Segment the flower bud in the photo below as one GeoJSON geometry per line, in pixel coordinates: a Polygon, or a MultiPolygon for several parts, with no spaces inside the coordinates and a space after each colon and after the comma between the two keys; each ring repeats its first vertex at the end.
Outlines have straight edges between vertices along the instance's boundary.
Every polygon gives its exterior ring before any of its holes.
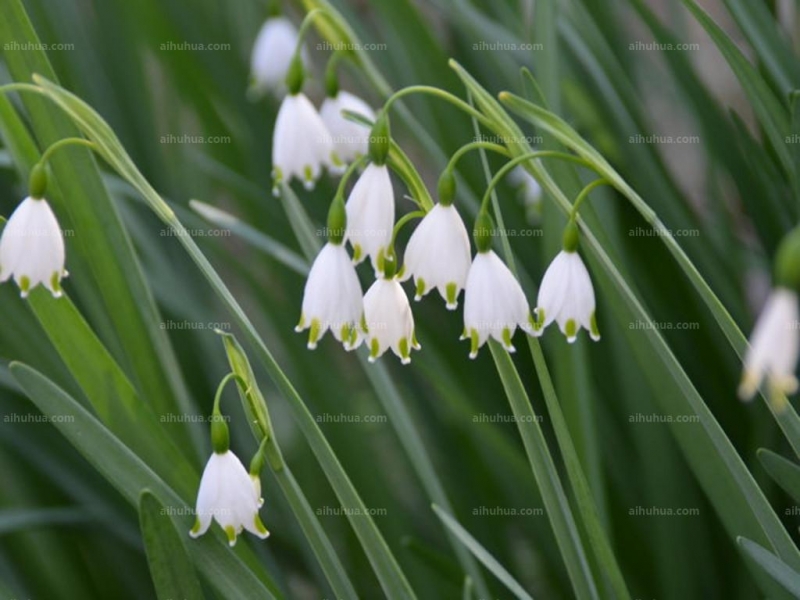
{"type": "Polygon", "coordinates": [[[575,253],[579,244],[579,233],[577,225],[574,219],[570,219],[563,233],[562,244],[563,250],[569,253],[575,253]]]}
{"type": "Polygon", "coordinates": [[[297,53],[293,57],[286,75],[285,83],[289,94],[294,95],[298,94],[302,89],[305,75],[301,54],[297,53]]]}
{"type": "Polygon", "coordinates": [[[327,219],[328,241],[336,245],[342,244],[347,226],[347,219],[345,205],[343,197],[337,194],[330,206],[327,219]]]}
{"type": "Polygon", "coordinates": [[[369,147],[369,155],[372,162],[379,166],[384,165],[388,156],[390,148],[390,132],[388,116],[383,109],[378,116],[370,134],[369,147]]]}
{"type": "Polygon", "coordinates": [[[439,203],[443,206],[449,206],[453,204],[456,188],[456,180],[454,174],[450,169],[446,169],[441,175],[438,182],[438,189],[439,203]]]}
{"type": "Polygon", "coordinates": [[[29,196],[37,200],[43,198],[47,187],[47,179],[46,168],[42,163],[38,163],[32,168],[29,179],[29,196]]]}
{"type": "Polygon", "coordinates": [[[787,233],[779,244],[774,263],[775,281],[777,286],[787,288],[796,291],[800,291],[800,226],[787,233]]]}
{"type": "Polygon", "coordinates": [[[473,238],[479,253],[483,253],[487,252],[491,249],[492,241],[492,234],[494,227],[494,222],[490,214],[485,210],[481,210],[476,217],[473,233],[473,238]]]}

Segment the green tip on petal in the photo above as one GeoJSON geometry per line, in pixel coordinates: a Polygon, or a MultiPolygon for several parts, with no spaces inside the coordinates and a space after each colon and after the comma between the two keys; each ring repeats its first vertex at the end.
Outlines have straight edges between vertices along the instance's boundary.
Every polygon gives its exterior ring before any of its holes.
{"type": "Polygon", "coordinates": [[[270,534],[269,532],[263,523],[259,515],[257,513],[254,519],[255,528],[258,532],[259,536],[262,539],[268,538],[270,534]]]}
{"type": "Polygon", "coordinates": [[[304,187],[309,190],[313,189],[314,183],[313,168],[309,165],[305,165],[303,169],[304,187]]]}
{"type": "Polygon", "coordinates": [[[458,288],[456,283],[452,282],[446,285],[446,308],[450,310],[454,310],[457,308],[457,304],[458,288]]]}
{"type": "Polygon", "coordinates": [[[565,334],[567,338],[567,341],[571,343],[575,341],[577,333],[577,322],[573,319],[568,319],[565,325],[565,334]]]}
{"type": "Polygon", "coordinates": [[[414,329],[412,332],[412,348],[416,350],[421,350],[421,346],[418,341],[416,337],[416,333],[414,329]]]}
{"type": "Polygon", "coordinates": [[[597,325],[595,312],[592,312],[590,319],[590,337],[595,341],[599,341],[600,337],[599,329],[597,325]]]}
{"type": "Polygon", "coordinates": [[[320,335],[321,327],[321,322],[317,319],[312,319],[311,324],[309,330],[309,336],[307,345],[308,349],[312,350],[316,348],[317,344],[320,335]]]}
{"type": "Polygon", "coordinates": [[[380,354],[380,347],[377,338],[373,338],[370,342],[370,353],[368,358],[369,362],[375,362],[380,354]]]}
{"type": "Polygon", "coordinates": [[[283,175],[282,170],[278,167],[274,167],[272,173],[273,184],[272,185],[272,190],[273,196],[278,197],[280,194],[280,186],[283,181],[283,175]]]}
{"type": "Polygon", "coordinates": [[[363,252],[361,247],[358,243],[353,246],[353,256],[352,258],[353,262],[357,263],[361,261],[363,252]]]}
{"type": "Polygon", "coordinates": [[[400,339],[398,346],[402,364],[409,364],[411,360],[410,357],[409,343],[407,338],[404,337],[400,339]]]}
{"type": "Polygon", "coordinates": [[[426,284],[423,278],[416,279],[415,301],[420,301],[426,292],[426,284]]]}
{"type": "Polygon", "coordinates": [[[28,296],[30,289],[30,280],[28,276],[22,276],[19,281],[19,285],[21,292],[21,296],[24,298],[28,296]]]}
{"type": "Polygon", "coordinates": [[[366,320],[365,315],[366,314],[362,313],[360,321],[360,325],[361,329],[364,333],[368,333],[368,328],[366,320]]]}
{"type": "Polygon", "coordinates": [[[302,313],[299,321],[295,328],[295,332],[299,332],[303,331],[306,327],[305,320],[305,315],[303,314],[302,313]]]}
{"type": "Polygon", "coordinates": [[[470,329],[470,340],[471,341],[469,358],[473,359],[477,357],[480,341],[478,332],[474,329],[470,329]]]}
{"type": "Polygon", "coordinates": [[[50,285],[53,296],[57,298],[62,296],[62,289],[61,289],[59,273],[54,271],[50,280],[50,285]]]}
{"type": "Polygon", "coordinates": [[[199,517],[196,517],[194,524],[189,533],[191,537],[195,538],[199,536],[200,535],[200,531],[202,527],[199,517]]]}
{"type": "Polygon", "coordinates": [[[511,331],[508,327],[504,327],[502,331],[502,338],[504,347],[510,354],[516,351],[512,344],[511,337],[511,331]]]}
{"type": "Polygon", "coordinates": [[[229,525],[224,528],[224,530],[228,539],[229,546],[231,547],[235,546],[237,539],[237,535],[236,531],[234,527],[229,525]]]}
{"type": "Polygon", "coordinates": [[[541,335],[544,326],[545,320],[545,310],[542,308],[535,308],[536,317],[535,321],[532,317],[528,317],[533,327],[535,335],[541,335]]]}

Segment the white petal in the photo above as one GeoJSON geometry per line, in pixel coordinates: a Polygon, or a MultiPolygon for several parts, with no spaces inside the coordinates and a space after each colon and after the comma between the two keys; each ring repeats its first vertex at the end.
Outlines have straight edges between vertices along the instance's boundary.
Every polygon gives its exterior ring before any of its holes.
{"type": "Polygon", "coordinates": [[[388,280],[380,277],[373,284],[367,292],[364,298],[364,312],[368,330],[367,337],[367,343],[370,349],[370,361],[374,361],[390,347],[405,365],[409,362],[411,349],[419,349],[414,344],[414,324],[413,315],[406,295],[402,287],[396,279],[388,280]]]}
{"type": "Polygon", "coordinates": [[[374,122],[376,113],[362,100],[346,91],[340,91],[335,98],[326,98],[321,107],[320,114],[332,137],[332,141],[340,159],[346,162],[350,162],[360,156],[367,154],[370,129],[364,125],[345,119],[341,112],[345,110],[359,114],[374,122]]]}
{"type": "Polygon", "coordinates": [[[60,295],[60,288],[53,285],[54,279],[59,282],[64,271],[65,253],[63,237],[58,221],[46,200],[26,198],[11,215],[0,240],[0,281],[6,281],[12,274],[19,285],[24,277],[28,279],[29,290],[41,283],[50,289],[56,297],[60,295]]]}
{"type": "Polygon", "coordinates": [[[376,272],[378,267],[378,257],[381,251],[386,249],[390,243],[394,224],[395,208],[394,193],[388,168],[384,165],[380,166],[371,163],[360,176],[353,188],[346,203],[347,223],[346,239],[350,242],[357,254],[359,250],[362,255],[356,256],[357,262],[369,255],[376,272]]]}
{"type": "Polygon", "coordinates": [[[800,351],[800,341],[798,337],[798,303],[797,294],[784,288],[776,288],[770,296],[754,328],[744,362],[745,375],[740,390],[740,395],[747,398],[753,395],[765,375],[780,389],[787,392],[794,391],[797,385],[794,373],[800,351]]]}
{"type": "MultiPolygon", "coordinates": [[[[279,91],[284,89],[284,81],[296,48],[298,33],[291,21],[284,16],[267,19],[256,38],[251,55],[251,75],[257,88],[279,91]]],[[[301,55],[306,63],[306,54],[303,50],[301,55]]]]}
{"type": "Polygon", "coordinates": [[[301,93],[284,97],[277,116],[273,138],[273,178],[288,182],[293,178],[299,179],[308,187],[312,187],[320,175],[323,167],[334,168],[333,160],[334,150],[331,137],[322,119],[308,98],[301,93]]]}
{"type": "Polygon", "coordinates": [[[424,288],[421,295],[425,295],[430,289],[437,288],[450,309],[456,309],[457,302],[448,300],[447,285],[455,285],[455,298],[465,285],[471,264],[469,237],[463,222],[454,206],[444,206],[437,204],[423,219],[414,231],[407,245],[404,258],[405,271],[404,280],[413,275],[419,289],[423,282],[424,288]]]}
{"type": "MultiPolygon", "coordinates": [[[[529,309],[527,301],[519,283],[508,268],[492,250],[477,254],[469,271],[465,292],[464,309],[464,319],[465,331],[468,336],[478,334],[478,348],[491,336],[511,351],[510,338],[518,326],[529,332],[529,309]]],[[[477,353],[477,348],[473,345],[470,356],[474,357],[477,353]]]]}
{"type": "Polygon", "coordinates": [[[313,349],[318,341],[329,328],[337,340],[345,342],[348,350],[358,346],[361,340],[358,335],[353,343],[342,338],[343,329],[358,331],[363,312],[362,291],[355,269],[343,245],[327,243],[319,253],[313,264],[306,283],[302,306],[302,319],[296,330],[301,331],[311,327],[313,322],[317,321],[320,327],[317,338],[309,340],[309,347],[313,349]]]}

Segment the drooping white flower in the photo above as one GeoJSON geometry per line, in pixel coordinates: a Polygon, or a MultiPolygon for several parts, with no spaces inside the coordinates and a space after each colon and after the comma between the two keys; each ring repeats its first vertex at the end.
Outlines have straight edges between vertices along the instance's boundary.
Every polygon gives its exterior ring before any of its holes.
{"type": "MultiPolygon", "coordinates": [[[[251,77],[254,89],[261,91],[267,90],[278,93],[285,91],[285,78],[294,54],[298,39],[298,32],[292,22],[286,17],[278,16],[266,20],[256,38],[251,55],[251,77]]],[[[305,59],[305,51],[301,55],[305,59]]]]}
{"type": "Polygon", "coordinates": [[[342,161],[350,162],[368,152],[370,128],[347,119],[341,113],[345,110],[365,116],[371,121],[375,121],[375,113],[368,104],[356,96],[346,91],[340,91],[333,97],[327,97],[323,102],[320,109],[320,114],[331,135],[335,150],[342,161]]]}
{"type": "Polygon", "coordinates": [[[322,249],[313,263],[305,287],[300,321],[295,330],[299,332],[310,328],[308,345],[308,349],[315,349],[319,339],[330,329],[335,338],[344,344],[346,350],[352,350],[360,345],[362,338],[364,311],[361,286],[353,264],[343,244],[336,244],[329,242],[322,249]]]}
{"type": "Polygon", "coordinates": [[[4,229],[0,241],[0,282],[4,282],[13,276],[20,289],[23,298],[40,283],[49,289],[55,298],[62,296],[60,282],[62,277],[66,275],[64,268],[65,260],[65,249],[62,231],[54,214],[47,201],[42,198],[27,197],[13,212],[4,229]]]}
{"type": "Polygon", "coordinates": [[[391,243],[395,212],[394,193],[388,167],[370,163],[362,173],[351,191],[346,204],[347,224],[346,237],[353,249],[353,259],[357,264],[367,256],[371,258],[372,263],[377,275],[379,271],[379,258],[391,243]]]}
{"type": "Polygon", "coordinates": [[[457,298],[466,283],[471,263],[470,242],[466,228],[455,207],[451,205],[436,204],[433,208],[421,221],[410,238],[405,251],[403,272],[400,280],[405,280],[413,275],[416,287],[415,300],[419,300],[433,288],[437,289],[444,300],[448,309],[453,310],[457,307],[457,298]]]}
{"type": "Polygon", "coordinates": [[[284,181],[288,183],[294,177],[302,181],[306,189],[312,190],[324,167],[333,172],[341,172],[343,165],[334,148],[330,134],[321,117],[308,98],[302,93],[285,96],[278,113],[273,138],[272,161],[273,193],[277,196],[280,184],[284,181]]]}
{"type": "Polygon", "coordinates": [[[216,520],[226,533],[230,546],[235,546],[237,535],[245,529],[263,539],[270,535],[261,520],[258,511],[263,502],[260,496],[260,482],[256,486],[257,477],[251,477],[237,456],[229,450],[221,453],[213,453],[205,467],[201,480],[196,503],[196,521],[190,532],[191,537],[196,538],[205,533],[211,524],[212,518],[216,520]]]}
{"type": "Polygon", "coordinates": [[[390,347],[404,365],[410,362],[410,353],[412,349],[418,350],[421,348],[416,339],[415,335],[413,315],[406,294],[396,278],[388,279],[379,276],[364,296],[364,311],[367,328],[367,342],[370,352],[369,361],[374,362],[390,347]]]}
{"type": "Polygon", "coordinates": [[[739,389],[739,396],[744,399],[751,399],[765,377],[769,383],[772,392],[789,394],[794,393],[798,387],[795,370],[800,350],[800,339],[798,335],[798,298],[796,293],[786,288],[778,287],[773,290],[757,321],[750,340],[750,345],[745,355],[743,376],[739,389]]]}
{"type": "Polygon", "coordinates": [[[598,341],[600,336],[595,317],[595,295],[589,274],[578,252],[562,250],[551,263],[545,274],[540,287],[535,312],[537,317],[534,335],[541,335],[549,324],[556,321],[570,344],[574,342],[581,327],[585,328],[593,340],[598,341]]]}
{"type": "Polygon", "coordinates": [[[464,309],[464,332],[462,339],[470,338],[471,342],[470,358],[475,358],[480,347],[491,337],[502,344],[507,351],[515,352],[511,339],[517,327],[528,333],[532,331],[531,318],[529,306],[520,284],[508,268],[493,250],[476,253],[469,272],[465,288],[464,309]]]}

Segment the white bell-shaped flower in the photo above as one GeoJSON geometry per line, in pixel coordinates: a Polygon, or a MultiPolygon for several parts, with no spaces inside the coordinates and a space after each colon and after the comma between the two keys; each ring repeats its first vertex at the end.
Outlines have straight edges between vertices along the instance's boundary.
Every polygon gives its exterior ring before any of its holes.
{"type": "Polygon", "coordinates": [[[411,361],[410,354],[412,349],[417,350],[421,348],[416,339],[415,335],[413,314],[405,292],[396,278],[387,279],[380,276],[371,286],[364,297],[364,310],[367,329],[367,342],[370,352],[369,361],[374,362],[390,347],[404,365],[411,361]]]}
{"type": "Polygon", "coordinates": [[[20,289],[23,299],[37,285],[42,284],[50,290],[55,298],[62,295],[60,280],[66,273],[64,269],[65,261],[65,249],[62,231],[54,214],[47,201],[42,198],[27,197],[13,212],[4,229],[0,241],[0,282],[4,282],[13,276],[20,289]]]}
{"type": "Polygon", "coordinates": [[[302,181],[306,189],[312,190],[324,167],[333,172],[341,172],[344,166],[334,148],[330,133],[316,109],[308,98],[302,92],[285,96],[278,113],[273,137],[272,160],[273,194],[278,195],[281,182],[289,183],[293,177],[302,181]]]}
{"type": "Polygon", "coordinates": [[[370,163],[359,177],[350,193],[346,205],[347,222],[346,237],[353,249],[353,260],[357,264],[367,256],[370,257],[377,276],[380,270],[379,259],[390,245],[394,226],[395,208],[394,191],[387,166],[370,163]]]}
{"type": "MultiPolygon", "coordinates": [[[[268,90],[277,93],[285,91],[285,79],[295,51],[298,39],[298,31],[289,19],[282,16],[266,19],[256,38],[251,55],[251,76],[253,88],[258,91],[268,90]]],[[[305,51],[301,55],[305,59],[305,51]]]]}
{"type": "Polygon", "coordinates": [[[480,347],[491,337],[502,344],[507,351],[515,352],[511,339],[517,327],[530,334],[532,329],[529,305],[520,284],[508,268],[493,250],[477,253],[470,268],[465,288],[464,309],[464,333],[461,339],[471,339],[470,358],[475,358],[480,347]]]}
{"type": "Polygon", "coordinates": [[[439,203],[425,216],[413,232],[406,247],[401,280],[406,280],[413,275],[416,287],[415,300],[419,300],[433,288],[437,289],[444,300],[448,309],[453,310],[457,307],[457,297],[466,284],[471,262],[470,241],[465,225],[454,206],[439,203]]]}
{"type": "Polygon", "coordinates": [[[743,376],[739,389],[739,396],[744,399],[751,399],[766,376],[772,392],[789,394],[794,393],[798,387],[795,371],[800,349],[798,314],[798,295],[786,288],[778,287],[773,290],[757,321],[750,340],[750,345],[745,355],[743,376]]]}
{"type": "Polygon", "coordinates": [[[345,110],[359,114],[367,118],[371,121],[375,121],[375,113],[368,104],[356,96],[346,91],[340,91],[333,97],[327,97],[323,102],[320,109],[320,114],[331,135],[333,144],[339,158],[346,163],[354,160],[368,153],[370,129],[363,125],[346,119],[341,112],[345,110]]]}
{"type": "Polygon", "coordinates": [[[570,344],[574,342],[581,327],[585,328],[593,340],[598,341],[600,337],[595,315],[595,296],[590,276],[579,254],[575,251],[562,250],[551,263],[545,274],[540,287],[535,311],[537,319],[535,325],[534,335],[541,335],[549,324],[556,321],[570,344]]]}
{"type": "Polygon", "coordinates": [[[319,339],[330,329],[335,338],[344,344],[345,349],[351,350],[357,347],[362,341],[364,311],[361,286],[354,266],[343,244],[336,244],[329,242],[322,249],[314,261],[305,286],[300,322],[295,329],[299,332],[309,328],[308,349],[315,349],[319,339]]]}
{"type": "Polygon", "coordinates": [[[196,503],[196,521],[190,532],[191,537],[196,538],[205,533],[211,524],[212,518],[216,520],[226,533],[230,546],[235,545],[237,536],[244,529],[263,539],[268,537],[269,533],[260,518],[258,511],[263,502],[260,496],[260,484],[256,485],[255,478],[250,475],[237,456],[229,450],[221,453],[213,453],[205,467],[201,480],[196,503]]]}

